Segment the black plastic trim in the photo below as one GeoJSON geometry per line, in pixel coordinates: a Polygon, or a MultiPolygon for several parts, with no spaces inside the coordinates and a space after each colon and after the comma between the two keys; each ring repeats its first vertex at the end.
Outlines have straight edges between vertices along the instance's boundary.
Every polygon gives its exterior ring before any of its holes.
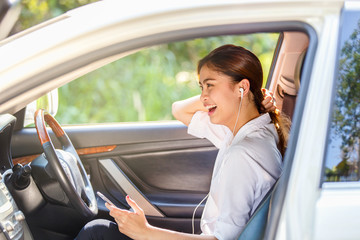
{"type": "Polygon", "coordinates": [[[13,116],[9,114],[2,114],[4,115],[0,115],[0,144],[1,142],[0,149],[0,162],[1,164],[0,173],[4,173],[7,169],[11,169],[13,167],[11,151],[11,142],[13,130],[16,123],[16,118],[13,116]]]}
{"type": "Polygon", "coordinates": [[[17,120],[14,128],[14,131],[17,131],[22,129],[24,125],[25,117],[25,112],[26,108],[24,108],[14,114],[14,116],[15,116],[17,120]]]}
{"type": "Polygon", "coordinates": [[[270,88],[271,79],[272,79],[276,63],[278,59],[281,48],[284,38],[284,33],[282,32],[280,32],[273,56],[272,62],[271,65],[267,79],[265,88],[268,89],[270,88]]]}

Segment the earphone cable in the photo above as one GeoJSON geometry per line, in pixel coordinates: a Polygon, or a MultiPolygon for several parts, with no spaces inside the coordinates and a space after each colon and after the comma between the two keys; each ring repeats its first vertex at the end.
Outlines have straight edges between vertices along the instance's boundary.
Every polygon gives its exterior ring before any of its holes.
{"type": "Polygon", "coordinates": [[[238,112],[235,125],[234,126],[233,131],[232,132],[234,136],[235,129],[238,122],[241,108],[243,96],[242,95],[239,105],[238,112]]]}
{"type": "MultiPolygon", "coordinates": [[[[195,229],[194,224],[195,214],[199,206],[208,198],[209,194],[209,192],[200,202],[196,207],[193,212],[192,221],[192,231],[193,235],[195,233],[195,229]]],[[[234,136],[235,129],[238,122],[241,108],[243,96],[243,92],[242,92],[238,110],[236,121],[233,129],[233,134],[234,136]]],[[[221,173],[222,167],[221,165],[220,171],[221,173]]],[[[223,166],[223,163],[222,164],[223,166]]]]}
{"type": "Polygon", "coordinates": [[[208,198],[209,194],[209,192],[201,201],[196,207],[193,212],[192,221],[192,233],[195,234],[195,230],[194,223],[195,215],[196,211],[201,204],[208,198]]]}

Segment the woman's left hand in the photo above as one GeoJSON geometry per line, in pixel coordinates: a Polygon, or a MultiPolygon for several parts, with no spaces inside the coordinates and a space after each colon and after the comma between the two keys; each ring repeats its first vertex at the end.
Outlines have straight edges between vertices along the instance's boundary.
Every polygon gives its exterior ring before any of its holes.
{"type": "Polygon", "coordinates": [[[264,100],[262,101],[262,105],[263,105],[267,113],[268,112],[272,112],[276,110],[277,109],[275,100],[272,92],[264,88],[262,88],[262,91],[264,96],[264,100]]]}
{"type": "Polygon", "coordinates": [[[106,207],[110,210],[110,214],[115,220],[118,226],[119,231],[124,234],[134,239],[144,238],[147,234],[149,230],[149,225],[146,219],[144,212],[137,204],[137,203],[128,196],[126,198],[127,203],[130,205],[134,212],[127,210],[120,209],[110,204],[106,203],[106,207]]]}

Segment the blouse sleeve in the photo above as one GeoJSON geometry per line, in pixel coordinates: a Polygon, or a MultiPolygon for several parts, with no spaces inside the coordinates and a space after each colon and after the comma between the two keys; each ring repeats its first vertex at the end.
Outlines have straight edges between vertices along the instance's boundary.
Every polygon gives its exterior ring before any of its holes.
{"type": "Polygon", "coordinates": [[[208,115],[206,112],[198,111],[193,116],[188,127],[188,133],[196,137],[201,138],[206,138],[211,142],[219,149],[227,133],[226,127],[224,126],[211,123],[208,115]]]}

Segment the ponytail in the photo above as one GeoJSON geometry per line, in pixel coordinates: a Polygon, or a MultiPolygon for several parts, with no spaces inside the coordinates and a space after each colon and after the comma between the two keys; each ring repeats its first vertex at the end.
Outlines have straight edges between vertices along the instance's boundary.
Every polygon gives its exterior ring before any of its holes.
{"type": "Polygon", "coordinates": [[[278,148],[282,156],[284,156],[285,150],[286,150],[289,132],[290,127],[291,123],[290,119],[286,116],[285,115],[281,115],[279,110],[277,108],[275,111],[271,112],[269,112],[269,114],[276,129],[278,134],[279,138],[278,148]]]}
{"type": "MultiPolygon", "coordinates": [[[[275,111],[269,112],[269,114],[273,124],[274,124],[278,134],[279,139],[278,146],[277,146],[282,156],[284,156],[285,151],[287,146],[289,131],[291,124],[291,120],[286,116],[281,114],[279,110],[275,108],[275,111]]],[[[260,114],[261,113],[266,113],[266,110],[262,104],[262,102],[264,98],[263,92],[260,90],[256,89],[252,89],[250,84],[250,89],[252,90],[255,104],[260,114]]]]}

